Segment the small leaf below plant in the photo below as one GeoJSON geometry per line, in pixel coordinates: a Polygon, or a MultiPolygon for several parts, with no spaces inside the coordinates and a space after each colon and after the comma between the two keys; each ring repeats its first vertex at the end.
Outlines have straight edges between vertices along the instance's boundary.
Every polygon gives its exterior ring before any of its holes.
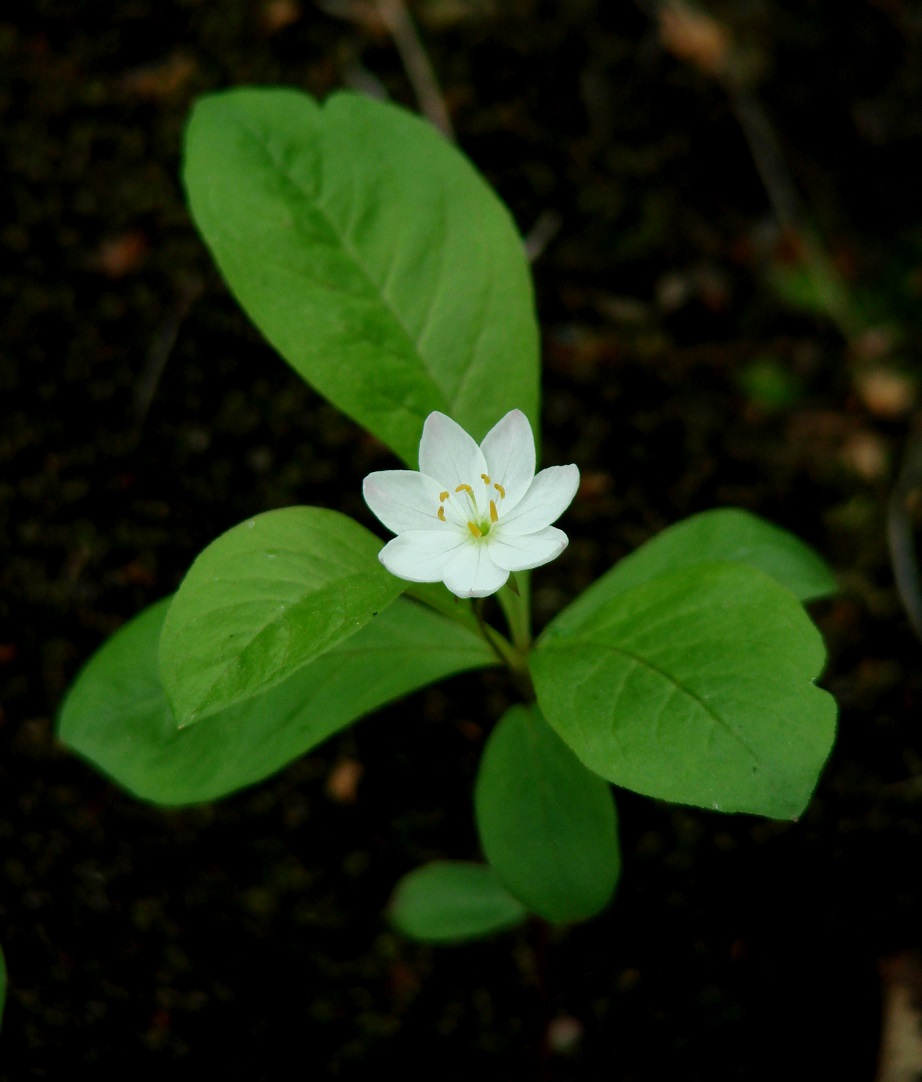
{"type": "Polygon", "coordinates": [[[508,710],[492,732],[483,754],[474,792],[478,827],[485,855],[503,883],[535,913],[550,921],[581,920],[591,917],[608,903],[618,878],[620,863],[615,807],[609,784],[582,764],[563,740],[551,729],[535,707],[516,706],[508,710]]]}
{"type": "Polygon", "coordinates": [[[524,906],[508,892],[488,865],[449,861],[438,861],[419,867],[402,878],[395,889],[390,906],[391,920],[400,931],[415,939],[432,942],[449,943],[484,937],[522,923],[528,915],[524,906]]]}

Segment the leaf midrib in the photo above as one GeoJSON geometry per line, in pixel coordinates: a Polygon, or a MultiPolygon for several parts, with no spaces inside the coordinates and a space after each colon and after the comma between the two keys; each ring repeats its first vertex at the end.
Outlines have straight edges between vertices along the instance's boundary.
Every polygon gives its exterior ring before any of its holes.
{"type": "MultiPolygon", "coordinates": [[[[241,128],[250,138],[275,170],[313,209],[334,239],[351,260],[362,276],[371,294],[381,305],[408,344],[411,353],[419,364],[421,371],[430,381],[442,399],[448,401],[448,396],[429,368],[418,343],[385,293],[376,282],[371,271],[355,249],[349,242],[323,207],[315,193],[307,190],[250,125],[241,120],[241,128]]],[[[318,137],[322,137],[322,119],[317,129],[318,137]]]]}

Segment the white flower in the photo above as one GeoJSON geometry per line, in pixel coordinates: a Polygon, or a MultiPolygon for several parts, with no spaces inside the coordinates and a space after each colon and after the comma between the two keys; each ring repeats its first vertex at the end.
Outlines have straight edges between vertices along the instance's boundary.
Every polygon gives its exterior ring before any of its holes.
{"type": "Polygon", "coordinates": [[[362,491],[369,507],[386,527],[397,534],[378,554],[383,565],[396,576],[414,582],[442,582],[458,597],[483,597],[499,591],[512,572],[538,567],[557,557],[569,543],[565,533],[551,525],[571,503],[580,481],[577,465],[554,466],[535,474],[536,455],[531,427],[523,412],[514,409],[498,422],[480,445],[452,419],[439,412],[430,413],[424,425],[419,454],[419,472],[400,470],[376,472],[366,477],[362,491]]]}

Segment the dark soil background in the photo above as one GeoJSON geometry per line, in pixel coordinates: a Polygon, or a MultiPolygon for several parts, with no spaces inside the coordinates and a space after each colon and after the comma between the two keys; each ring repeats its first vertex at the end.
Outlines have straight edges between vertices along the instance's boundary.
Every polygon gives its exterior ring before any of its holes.
{"type": "Polygon", "coordinates": [[[384,450],[312,393],[261,342],[226,292],[188,220],[177,178],[182,125],[195,96],[221,86],[280,83],[322,94],[347,84],[421,107],[397,48],[373,3],[299,0],[126,0],[122,3],[34,0],[0,16],[0,106],[6,174],[0,224],[4,329],[0,343],[0,935],[11,977],[0,1047],[0,1079],[60,1079],[87,1067],[96,1079],[221,1077],[444,1078],[662,1079],[910,1079],[877,1071],[883,1017],[922,943],[922,650],[898,598],[886,541],[887,506],[913,426],[919,380],[922,225],[917,147],[922,130],[922,7],[904,0],[708,0],[705,22],[655,4],[598,0],[422,0],[411,7],[462,147],[502,194],[532,245],[545,355],[545,462],[577,461],[585,481],[567,520],[569,553],[534,577],[542,623],[612,562],[674,520],[713,506],[744,506],[800,534],[834,565],[843,593],[813,610],[831,651],[824,683],[841,703],[840,738],[808,812],[798,824],[719,816],[619,793],[625,873],[611,910],[582,927],[551,930],[545,951],[533,929],[455,950],[420,947],[394,934],[382,914],[395,879],[424,859],[478,855],[469,792],[483,738],[511,693],[499,677],[463,677],[382,712],[263,784],[212,806],[170,812],[137,803],[54,742],[54,713],[82,662],[127,618],[173,589],[198,551],[220,532],[253,513],[298,502],[339,508],[372,525],[359,496],[362,476],[391,462],[384,450]],[[555,1053],[540,1062],[548,1019],[555,1053]]]}

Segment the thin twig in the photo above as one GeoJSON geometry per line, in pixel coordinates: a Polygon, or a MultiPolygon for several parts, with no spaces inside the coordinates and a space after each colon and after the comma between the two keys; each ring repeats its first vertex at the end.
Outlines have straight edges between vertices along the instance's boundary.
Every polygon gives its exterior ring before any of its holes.
{"type": "Polygon", "coordinates": [[[375,7],[381,20],[389,31],[418,101],[422,114],[452,142],[456,139],[446,104],[432,66],[415,25],[402,0],[375,0],[375,7]]]}
{"type": "Polygon", "coordinates": [[[922,640],[922,583],[915,543],[913,509],[922,498],[922,413],[916,417],[906,449],[902,469],[888,504],[887,527],[888,544],[897,590],[916,635],[922,640]]]}
{"type": "Polygon", "coordinates": [[[530,264],[537,260],[560,229],[563,223],[562,217],[556,210],[546,209],[541,212],[524,239],[526,256],[530,264]]]}
{"type": "Polygon", "coordinates": [[[148,352],[146,360],[135,385],[130,417],[138,430],[142,428],[168,360],[177,340],[180,328],[194,303],[202,294],[204,285],[197,277],[187,281],[171,308],[161,323],[156,336],[148,352]]]}
{"type": "Polygon", "coordinates": [[[721,80],[750,151],[752,159],[776,218],[783,227],[799,238],[803,258],[824,308],[848,342],[854,341],[860,333],[861,327],[853,315],[849,296],[816,232],[808,223],[808,216],[785,163],[783,155],[768,117],[754,93],[727,72],[721,80]]]}
{"type": "Polygon", "coordinates": [[[848,342],[853,342],[864,329],[853,313],[849,294],[830,258],[817,231],[812,227],[807,210],[795,184],[769,118],[734,55],[731,36],[723,24],[681,0],[635,0],[636,4],[657,23],[664,46],[715,80],[724,91],[743,135],[775,218],[783,228],[797,237],[800,243],[800,254],[826,313],[848,342]]]}

